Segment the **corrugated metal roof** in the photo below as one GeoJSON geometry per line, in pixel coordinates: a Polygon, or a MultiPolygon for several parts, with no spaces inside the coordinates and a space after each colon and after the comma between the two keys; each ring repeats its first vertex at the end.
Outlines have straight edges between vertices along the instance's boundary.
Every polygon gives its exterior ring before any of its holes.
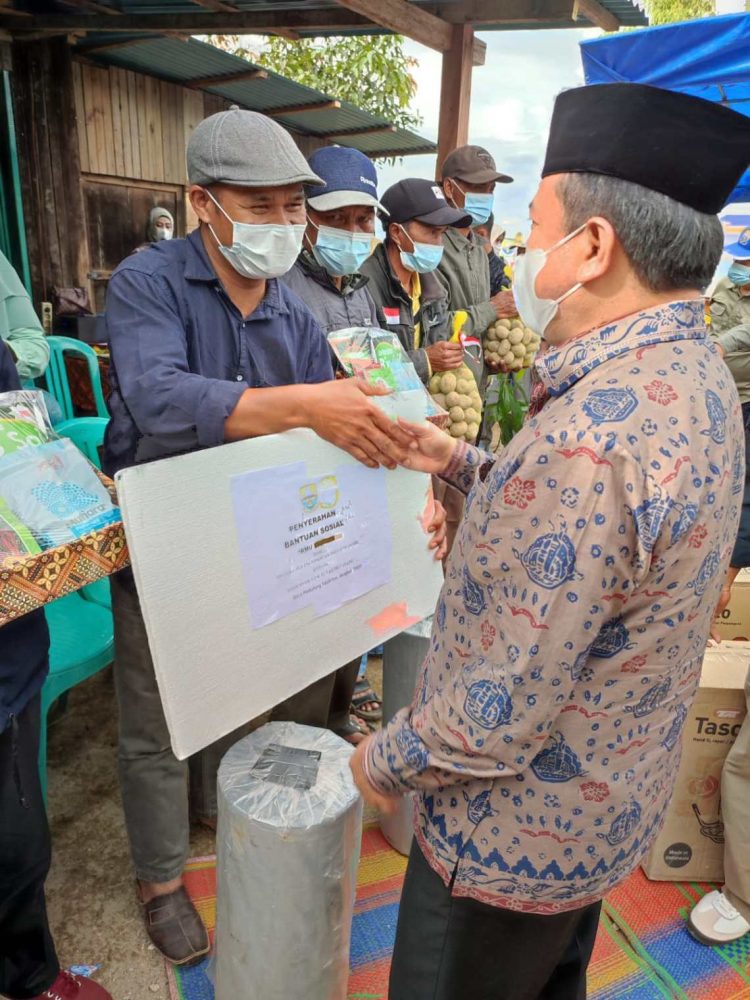
{"type": "Polygon", "coordinates": [[[331,140],[360,150],[374,157],[381,155],[405,155],[436,151],[436,145],[428,139],[401,129],[355,135],[357,129],[366,130],[391,125],[388,121],[344,101],[337,102],[340,106],[316,110],[301,110],[281,115],[273,113],[282,108],[333,103],[336,97],[302,85],[244,59],[192,38],[186,41],[168,37],[151,37],[130,45],[131,36],[96,33],[78,41],[74,51],[98,63],[158,77],[177,84],[189,86],[210,77],[228,76],[254,69],[264,69],[268,77],[207,84],[199,87],[251,110],[272,114],[282,124],[299,132],[331,140]],[[114,47],[97,48],[117,39],[129,43],[114,47]],[[341,132],[350,133],[338,137],[341,132]]]}

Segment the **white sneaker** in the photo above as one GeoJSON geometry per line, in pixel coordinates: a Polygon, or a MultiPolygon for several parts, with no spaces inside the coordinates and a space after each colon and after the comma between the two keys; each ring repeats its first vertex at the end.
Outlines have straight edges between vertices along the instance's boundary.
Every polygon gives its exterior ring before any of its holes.
{"type": "Polygon", "coordinates": [[[713,945],[734,941],[750,932],[750,924],[718,889],[706,895],[693,909],[688,918],[688,927],[693,936],[703,943],[713,945]]]}

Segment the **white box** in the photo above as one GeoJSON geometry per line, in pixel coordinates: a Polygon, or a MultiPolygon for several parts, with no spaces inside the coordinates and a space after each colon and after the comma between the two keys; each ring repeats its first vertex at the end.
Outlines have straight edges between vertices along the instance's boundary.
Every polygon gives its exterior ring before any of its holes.
{"type": "MultiPolygon", "coordinates": [[[[230,482],[234,475],[304,462],[310,478],[326,476],[338,467],[357,464],[353,458],[304,429],[223,446],[122,470],[117,477],[117,487],[136,582],[174,753],[183,759],[433,612],[443,575],[421,522],[431,494],[430,477],[403,469],[372,473],[385,476],[387,505],[383,521],[390,525],[391,569],[389,582],[317,618],[311,606],[259,628],[253,627],[241,557],[230,482]]],[[[274,574],[268,563],[256,567],[259,574],[274,574]]]]}

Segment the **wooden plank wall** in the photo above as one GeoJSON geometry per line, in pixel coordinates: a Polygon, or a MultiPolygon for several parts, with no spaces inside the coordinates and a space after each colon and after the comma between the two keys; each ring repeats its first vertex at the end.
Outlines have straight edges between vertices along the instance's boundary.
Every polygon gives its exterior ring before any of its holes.
{"type": "Polygon", "coordinates": [[[102,68],[74,60],[73,74],[78,130],[78,143],[82,173],[161,183],[185,184],[185,145],[193,128],[205,115],[204,94],[153,78],[114,67],[102,68]]]}
{"type": "MultiPolygon", "coordinates": [[[[203,118],[227,108],[230,102],[215,94],[201,92],[114,67],[104,68],[73,60],[73,76],[78,124],[78,139],[82,173],[162,183],[187,184],[185,164],[185,147],[192,131],[203,118]]],[[[303,153],[308,155],[325,143],[314,137],[292,134],[303,153]]]]}
{"type": "MultiPolygon", "coordinates": [[[[185,208],[184,215],[188,230],[197,223],[185,196],[187,184],[184,148],[193,130],[204,117],[229,107],[228,100],[114,67],[100,67],[74,58],[65,38],[13,43],[13,90],[29,254],[35,304],[50,298],[53,287],[91,286],[89,271],[97,257],[97,246],[90,246],[91,226],[87,226],[83,188],[93,182],[121,185],[123,198],[138,185],[159,193],[159,185],[171,186],[185,208]]],[[[291,133],[306,156],[323,143],[320,139],[291,133]]]]}

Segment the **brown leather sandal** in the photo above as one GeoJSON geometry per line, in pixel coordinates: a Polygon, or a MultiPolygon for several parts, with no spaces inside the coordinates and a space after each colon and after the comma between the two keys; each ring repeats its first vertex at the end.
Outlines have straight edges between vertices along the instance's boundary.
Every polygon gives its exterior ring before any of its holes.
{"type": "Polygon", "coordinates": [[[185,888],[183,886],[169,894],[156,896],[148,902],[142,902],[148,935],[155,948],[169,961],[182,967],[188,967],[199,963],[211,949],[208,933],[204,924],[185,888]]]}

